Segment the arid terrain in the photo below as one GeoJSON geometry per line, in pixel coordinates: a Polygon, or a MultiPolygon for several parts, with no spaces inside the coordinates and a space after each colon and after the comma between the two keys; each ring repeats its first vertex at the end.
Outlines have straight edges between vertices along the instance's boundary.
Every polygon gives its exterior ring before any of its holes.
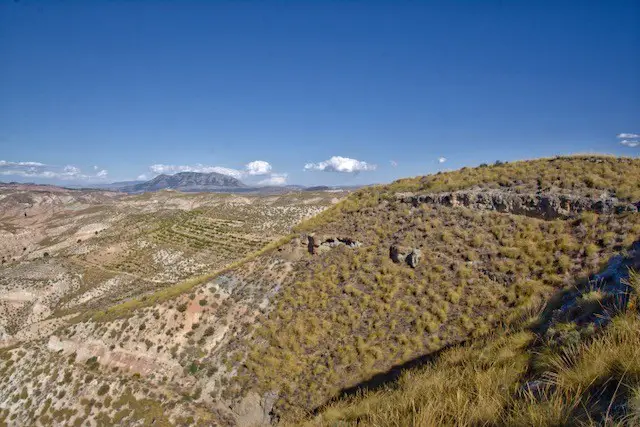
{"type": "Polygon", "coordinates": [[[640,266],[639,159],[579,156],[491,165],[408,179],[347,193],[338,191],[297,192],[269,195],[161,192],[132,195],[100,191],[72,191],[51,187],[3,186],[0,190],[0,399],[0,422],[9,425],[265,425],[274,424],[347,425],[560,425],[569,420],[634,424],[634,396],[640,396],[640,369],[632,349],[613,346],[623,333],[639,337],[633,268],[640,266]],[[558,363],[576,361],[605,341],[629,362],[620,370],[620,360],[610,353],[599,372],[560,372],[558,363]],[[625,382],[614,395],[609,383],[622,375],[625,382]],[[461,378],[455,389],[446,387],[447,378],[461,378]]]}

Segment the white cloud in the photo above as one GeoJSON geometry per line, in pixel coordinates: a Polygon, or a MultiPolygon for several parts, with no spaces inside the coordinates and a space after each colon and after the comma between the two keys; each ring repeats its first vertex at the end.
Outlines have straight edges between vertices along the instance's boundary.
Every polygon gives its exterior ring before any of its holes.
{"type": "Polygon", "coordinates": [[[11,162],[3,160],[0,160],[0,167],[4,167],[27,166],[35,167],[46,166],[45,164],[38,162],[11,162]]]}
{"type": "Polygon", "coordinates": [[[68,165],[63,168],[63,170],[62,174],[71,177],[75,177],[82,174],[80,169],[76,167],[71,165],[68,165]]]}
{"type": "Polygon", "coordinates": [[[249,163],[245,165],[245,170],[248,175],[265,175],[271,172],[272,166],[268,162],[260,160],[256,160],[249,163]]]}
{"type": "Polygon", "coordinates": [[[630,147],[635,147],[640,146],[640,140],[622,140],[620,143],[623,145],[630,147]]]}
{"type": "Polygon", "coordinates": [[[137,180],[141,180],[145,181],[148,180],[148,176],[146,174],[142,174],[137,177],[137,180]]]}
{"type": "Polygon", "coordinates": [[[395,160],[390,160],[390,162],[391,166],[395,168],[396,166],[397,168],[398,164],[395,160]]]}
{"type": "Polygon", "coordinates": [[[364,161],[360,161],[355,159],[338,156],[333,156],[328,160],[317,163],[308,163],[304,166],[304,170],[332,172],[349,173],[357,173],[363,171],[372,171],[376,169],[378,165],[370,164],[364,161]]]}
{"type": "Polygon", "coordinates": [[[271,185],[276,186],[285,185],[287,180],[288,174],[286,173],[272,173],[269,178],[264,179],[258,182],[259,185],[271,185]]]}
{"type": "Polygon", "coordinates": [[[19,176],[33,178],[41,178],[83,181],[101,180],[107,177],[107,171],[103,170],[94,175],[86,174],[82,173],[81,169],[72,165],[61,166],[49,165],[39,162],[15,162],[0,160],[0,175],[4,175],[19,176]]]}
{"type": "Polygon", "coordinates": [[[438,160],[439,163],[443,163],[447,161],[447,158],[443,157],[439,157],[438,160]]]}
{"type": "Polygon", "coordinates": [[[632,133],[621,133],[617,135],[617,138],[622,139],[631,139],[640,138],[640,134],[632,133]]]}
{"type": "Polygon", "coordinates": [[[93,169],[97,171],[99,168],[96,164],[95,166],[94,164],[93,169]]]}

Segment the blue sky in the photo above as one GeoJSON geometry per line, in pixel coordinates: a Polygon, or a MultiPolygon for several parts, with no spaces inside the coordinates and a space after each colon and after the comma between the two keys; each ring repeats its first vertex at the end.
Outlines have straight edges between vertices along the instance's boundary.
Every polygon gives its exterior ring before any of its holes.
{"type": "Polygon", "coordinates": [[[250,183],[355,184],[378,182],[487,162],[582,152],[599,152],[638,156],[640,125],[640,1],[495,1],[387,2],[343,1],[255,2],[173,1],[55,2],[20,0],[0,2],[0,180],[72,183],[126,180],[183,170],[224,170],[250,183]]]}

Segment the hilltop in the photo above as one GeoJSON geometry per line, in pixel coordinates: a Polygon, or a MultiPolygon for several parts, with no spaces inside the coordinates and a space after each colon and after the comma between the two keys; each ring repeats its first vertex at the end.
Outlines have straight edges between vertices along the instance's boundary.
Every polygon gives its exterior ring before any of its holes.
{"type": "MultiPolygon", "coordinates": [[[[633,414],[633,396],[640,392],[640,372],[634,347],[619,344],[637,339],[636,280],[628,268],[638,266],[640,160],[599,156],[574,156],[490,165],[407,179],[355,191],[336,204],[335,193],[306,191],[274,196],[205,195],[164,192],[114,198],[111,217],[94,207],[77,210],[79,217],[70,216],[70,208],[43,221],[50,236],[41,244],[56,245],[45,260],[42,247],[2,266],[3,289],[15,289],[9,305],[16,308],[5,327],[5,347],[1,352],[0,407],[5,421],[16,424],[76,423],[88,417],[99,423],[216,424],[240,425],[289,423],[381,425],[436,424],[548,425],[570,419],[628,421],[633,414]],[[619,349],[591,374],[561,364],[572,361],[586,365],[607,348],[619,349]],[[624,377],[623,392],[614,394],[607,384],[619,384],[624,377]],[[590,405],[599,396],[608,398],[606,404],[590,405]],[[551,408],[543,397],[554,395],[551,408]],[[594,411],[572,411],[591,406],[594,411]]],[[[4,231],[16,234],[14,217],[4,231]]]]}

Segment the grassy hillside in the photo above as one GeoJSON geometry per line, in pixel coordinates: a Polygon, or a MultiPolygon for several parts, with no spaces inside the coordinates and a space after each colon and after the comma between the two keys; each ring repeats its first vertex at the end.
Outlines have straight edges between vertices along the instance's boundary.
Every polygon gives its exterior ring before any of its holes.
{"type": "Polygon", "coordinates": [[[609,156],[597,156],[578,155],[572,156],[504,163],[498,162],[493,165],[484,165],[474,168],[463,168],[459,170],[397,180],[391,184],[364,188],[354,193],[346,200],[298,227],[301,231],[310,230],[318,226],[338,219],[341,212],[345,213],[378,203],[381,199],[391,199],[399,192],[437,192],[461,190],[474,187],[488,189],[506,189],[523,192],[532,192],[541,191],[596,196],[607,194],[617,197],[624,201],[637,202],[640,198],[640,181],[636,177],[640,176],[640,160],[636,158],[621,158],[609,156]]]}
{"type": "Polygon", "coordinates": [[[432,192],[457,190],[477,186],[483,188],[509,188],[521,191],[548,191],[569,192],[575,194],[599,194],[604,190],[623,200],[636,201],[640,200],[640,182],[633,178],[640,175],[640,163],[637,159],[600,156],[577,155],[575,156],[506,163],[497,162],[491,166],[485,165],[475,168],[464,168],[458,171],[441,173],[433,175],[398,180],[386,188],[391,191],[419,191],[432,192]]]}
{"type": "Polygon", "coordinates": [[[630,283],[635,290],[629,304],[602,332],[571,346],[559,346],[552,340],[546,340],[525,323],[494,334],[473,344],[450,349],[439,355],[435,361],[422,368],[405,372],[400,380],[384,389],[367,392],[359,396],[334,402],[306,425],[367,425],[390,426],[425,425],[500,425],[523,426],[574,425],[637,425],[640,421],[640,319],[637,308],[637,292],[640,288],[640,276],[632,274],[630,283]]]}
{"type": "Polygon", "coordinates": [[[235,385],[240,391],[254,386],[264,391],[279,390],[277,412],[285,418],[294,419],[321,405],[340,391],[397,365],[456,343],[483,336],[500,325],[517,319],[539,306],[557,290],[583,282],[602,267],[611,256],[629,246],[640,234],[640,218],[638,214],[600,215],[585,213],[573,219],[548,221],[508,214],[438,206],[413,207],[394,200],[396,191],[440,191],[474,186],[489,187],[499,186],[527,190],[534,185],[550,186],[545,191],[571,191],[596,197],[604,191],[623,197],[635,197],[639,185],[631,176],[640,176],[640,161],[602,157],[570,157],[477,168],[396,182],[390,185],[361,190],[340,204],[299,227],[299,231],[311,231],[319,235],[345,237],[361,242],[363,246],[354,249],[343,246],[310,258],[299,264],[295,282],[281,291],[272,310],[263,318],[252,337],[248,356],[237,355],[239,373],[235,385]],[[421,249],[422,258],[416,269],[393,263],[388,256],[392,243],[421,249]]]}

